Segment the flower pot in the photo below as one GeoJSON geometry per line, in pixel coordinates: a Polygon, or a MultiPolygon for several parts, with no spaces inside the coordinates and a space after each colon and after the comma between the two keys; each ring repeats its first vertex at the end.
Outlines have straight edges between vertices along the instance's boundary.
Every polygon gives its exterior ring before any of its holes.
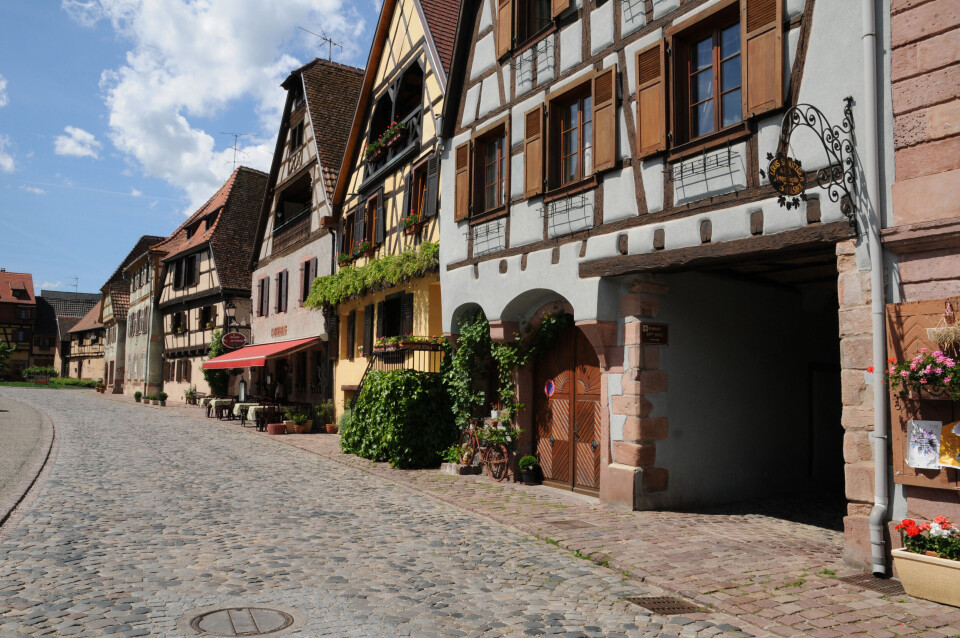
{"type": "Polygon", "coordinates": [[[134,397],[134,399],[136,403],[140,403],[141,402],[141,398],[139,397],[134,397]]]}
{"type": "Polygon", "coordinates": [[[297,434],[304,434],[308,432],[308,429],[306,424],[301,425],[295,424],[292,427],[292,433],[297,434]]]}
{"type": "Polygon", "coordinates": [[[158,402],[161,407],[165,407],[166,405],[166,401],[164,400],[158,402]]]}
{"type": "Polygon", "coordinates": [[[960,607],[960,561],[912,553],[905,549],[894,549],[892,554],[897,571],[905,591],[910,596],[953,606],[960,607]]]}
{"type": "Polygon", "coordinates": [[[412,224],[404,228],[404,233],[407,235],[413,235],[419,232],[423,225],[422,221],[421,223],[412,224]]]}
{"type": "Polygon", "coordinates": [[[267,425],[267,434],[272,435],[281,435],[286,434],[286,426],[282,423],[272,423],[267,425]]]}
{"type": "Polygon", "coordinates": [[[539,479],[539,473],[536,467],[532,469],[523,471],[520,472],[520,482],[527,485],[538,485],[542,482],[539,479]]]}
{"type": "Polygon", "coordinates": [[[286,429],[286,434],[290,434],[294,432],[293,428],[296,425],[294,421],[290,420],[284,420],[283,423],[286,429]]]}
{"type": "Polygon", "coordinates": [[[338,425],[336,424],[325,424],[325,429],[326,433],[331,434],[337,434],[338,432],[338,425]]]}

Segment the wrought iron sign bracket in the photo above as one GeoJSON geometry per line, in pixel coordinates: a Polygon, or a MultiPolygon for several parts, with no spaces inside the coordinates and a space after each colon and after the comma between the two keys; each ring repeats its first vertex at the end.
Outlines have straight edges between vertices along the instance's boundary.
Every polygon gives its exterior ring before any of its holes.
{"type": "Polygon", "coordinates": [[[780,141],[776,154],[766,154],[770,163],[766,172],[760,171],[761,177],[766,177],[780,194],[778,201],[781,206],[788,209],[798,207],[801,200],[806,200],[806,176],[799,161],[786,155],[791,136],[796,129],[803,127],[811,129],[820,141],[829,164],[818,170],[816,177],[819,186],[827,191],[830,201],[840,203],[841,212],[849,221],[855,232],[857,227],[853,195],[855,184],[856,151],[853,140],[854,122],[852,107],[853,97],[845,97],[844,118],[839,125],[833,126],[817,107],[807,104],[799,104],[788,109],[782,119],[780,141]]]}

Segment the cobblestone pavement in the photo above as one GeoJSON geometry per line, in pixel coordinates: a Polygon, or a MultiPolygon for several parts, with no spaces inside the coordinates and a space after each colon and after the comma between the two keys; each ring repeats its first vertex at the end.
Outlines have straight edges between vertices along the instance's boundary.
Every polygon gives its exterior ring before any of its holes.
{"type": "MultiPolygon", "coordinates": [[[[960,636],[960,613],[958,609],[904,596],[890,596],[846,584],[837,578],[858,573],[842,562],[843,533],[787,519],[796,512],[755,512],[752,504],[727,507],[712,513],[626,512],[602,506],[594,499],[580,498],[557,489],[491,482],[484,477],[452,476],[433,470],[418,471],[398,470],[339,452],[338,437],[326,435],[298,435],[275,437],[261,436],[307,450],[338,463],[379,476],[550,542],[640,580],[649,588],[658,587],[711,607],[731,624],[755,635],[832,637],[854,635],[875,638],[902,635],[930,637],[960,636]],[[587,525],[570,529],[569,520],[587,525]]],[[[203,418],[200,410],[185,406],[177,409],[185,415],[203,418]]],[[[236,422],[206,420],[217,427],[239,429],[236,422]]]]}
{"type": "Polygon", "coordinates": [[[588,636],[685,636],[740,635],[722,614],[676,618],[654,617],[622,599],[626,595],[659,594],[660,590],[503,526],[426,497],[405,486],[226,424],[178,413],[136,406],[77,391],[0,388],[0,396],[16,398],[47,411],[57,425],[58,450],[22,520],[0,540],[0,636],[181,636],[178,622],[200,608],[249,604],[297,609],[306,620],[290,636],[512,636],[553,634],[588,636]]]}
{"type": "Polygon", "coordinates": [[[49,448],[52,435],[49,424],[45,423],[39,413],[18,402],[0,397],[0,468],[0,522],[3,521],[22,496],[36,474],[37,467],[43,460],[49,448]]]}

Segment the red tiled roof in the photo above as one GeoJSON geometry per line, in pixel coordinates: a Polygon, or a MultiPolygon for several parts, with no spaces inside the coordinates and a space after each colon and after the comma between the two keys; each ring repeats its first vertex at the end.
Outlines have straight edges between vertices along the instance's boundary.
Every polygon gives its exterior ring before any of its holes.
{"type": "Polygon", "coordinates": [[[449,73],[451,64],[458,18],[461,4],[461,0],[420,0],[428,25],[429,30],[438,52],[445,73],[449,73]]]}
{"type": "Polygon", "coordinates": [[[14,272],[0,271],[0,303],[15,303],[25,305],[35,305],[36,301],[34,295],[32,275],[28,273],[18,273],[14,272]],[[21,298],[14,297],[14,290],[22,290],[27,293],[21,298]]]}
{"type": "Polygon", "coordinates": [[[153,250],[165,252],[164,262],[169,262],[182,255],[205,245],[210,245],[221,288],[250,290],[252,273],[250,266],[259,213],[263,202],[268,176],[257,170],[242,166],[237,168],[226,182],[211,198],[164,241],[153,246],[153,250]],[[209,227],[202,221],[206,216],[216,213],[209,227]],[[187,232],[189,227],[200,224],[188,239],[187,232]]]}
{"type": "Polygon", "coordinates": [[[103,328],[103,324],[99,322],[101,302],[98,302],[86,315],[69,330],[70,333],[76,333],[103,328]]]}

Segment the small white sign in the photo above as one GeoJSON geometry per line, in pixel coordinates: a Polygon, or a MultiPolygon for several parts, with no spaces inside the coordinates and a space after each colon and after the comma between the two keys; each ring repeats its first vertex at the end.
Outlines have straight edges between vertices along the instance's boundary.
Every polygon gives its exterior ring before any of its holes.
{"type": "Polygon", "coordinates": [[[917,469],[940,469],[939,459],[940,451],[940,433],[943,425],[941,421],[932,421],[910,420],[908,424],[907,459],[907,464],[911,467],[917,469]]]}

